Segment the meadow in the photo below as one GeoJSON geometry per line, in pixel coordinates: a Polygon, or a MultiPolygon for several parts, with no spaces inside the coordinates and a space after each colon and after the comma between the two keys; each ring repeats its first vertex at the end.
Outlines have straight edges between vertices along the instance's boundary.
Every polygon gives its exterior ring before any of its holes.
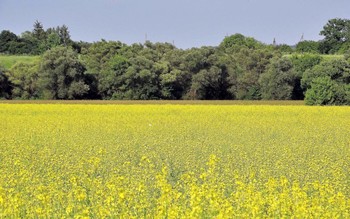
{"type": "Polygon", "coordinates": [[[1,55],[0,53],[0,66],[4,67],[5,69],[9,69],[14,65],[17,63],[31,63],[35,62],[40,61],[40,56],[22,55],[1,55]]]}
{"type": "Polygon", "coordinates": [[[90,104],[82,103],[68,104],[35,104],[29,103],[9,104],[4,102],[0,104],[1,133],[0,138],[0,218],[210,218],[350,218],[350,136],[350,107],[314,107],[295,105],[284,105],[180,104],[90,104]]]}
{"type": "Polygon", "coordinates": [[[301,57],[305,55],[313,55],[322,57],[322,59],[327,60],[340,59],[344,58],[344,55],[342,54],[323,54],[307,53],[295,53],[293,54],[287,54],[283,55],[283,57],[287,57],[290,58],[294,56],[301,57]]]}

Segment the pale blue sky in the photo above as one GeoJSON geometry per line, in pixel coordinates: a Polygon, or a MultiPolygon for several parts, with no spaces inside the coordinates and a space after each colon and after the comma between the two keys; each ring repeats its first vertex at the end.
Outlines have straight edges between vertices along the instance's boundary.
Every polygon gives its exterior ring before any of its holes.
{"type": "Polygon", "coordinates": [[[146,33],[149,40],[153,42],[170,42],[174,41],[176,46],[182,48],[198,47],[203,45],[214,46],[218,45],[227,34],[241,33],[247,36],[251,36],[265,43],[271,43],[275,37],[277,43],[296,44],[303,33],[306,40],[320,40],[319,32],[329,19],[337,17],[350,19],[350,0],[59,0],[0,0],[0,30],[10,30],[17,34],[31,29],[35,20],[41,21],[45,28],[66,24],[69,28],[72,39],[91,42],[100,40],[102,38],[108,40],[119,40],[125,43],[144,42],[146,33]]]}

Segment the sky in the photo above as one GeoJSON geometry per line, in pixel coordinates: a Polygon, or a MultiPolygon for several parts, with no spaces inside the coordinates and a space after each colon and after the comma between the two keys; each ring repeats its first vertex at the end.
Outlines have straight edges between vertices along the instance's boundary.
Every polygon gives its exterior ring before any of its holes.
{"type": "Polygon", "coordinates": [[[34,22],[38,19],[46,28],[60,26],[64,24],[68,26],[72,40],[94,42],[102,39],[120,41],[127,44],[142,43],[147,39],[153,42],[169,42],[180,48],[186,48],[206,46],[218,46],[225,36],[237,33],[252,37],[264,43],[272,44],[274,37],[278,44],[296,45],[303,34],[305,40],[319,40],[323,38],[318,34],[328,20],[334,18],[343,18],[350,19],[350,0],[0,0],[0,30],[10,30],[18,35],[27,30],[32,30],[34,22]]]}

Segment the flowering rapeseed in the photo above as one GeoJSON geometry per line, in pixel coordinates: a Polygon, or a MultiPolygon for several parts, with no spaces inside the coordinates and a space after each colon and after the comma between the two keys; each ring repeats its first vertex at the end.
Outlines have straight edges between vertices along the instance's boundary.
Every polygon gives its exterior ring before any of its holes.
{"type": "Polygon", "coordinates": [[[153,105],[21,105],[0,104],[1,131],[0,136],[0,218],[218,218],[277,218],[284,217],[307,218],[350,218],[350,162],[350,107],[269,106],[153,105]]]}

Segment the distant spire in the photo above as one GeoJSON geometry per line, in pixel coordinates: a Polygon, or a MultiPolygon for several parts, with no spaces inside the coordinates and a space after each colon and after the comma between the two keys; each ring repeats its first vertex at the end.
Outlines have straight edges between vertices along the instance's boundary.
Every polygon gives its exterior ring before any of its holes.
{"type": "Polygon", "coordinates": [[[300,40],[300,42],[304,41],[304,33],[302,33],[300,40]]]}
{"type": "Polygon", "coordinates": [[[273,46],[274,46],[278,45],[276,43],[276,39],[274,37],[273,42],[273,46]]]}

